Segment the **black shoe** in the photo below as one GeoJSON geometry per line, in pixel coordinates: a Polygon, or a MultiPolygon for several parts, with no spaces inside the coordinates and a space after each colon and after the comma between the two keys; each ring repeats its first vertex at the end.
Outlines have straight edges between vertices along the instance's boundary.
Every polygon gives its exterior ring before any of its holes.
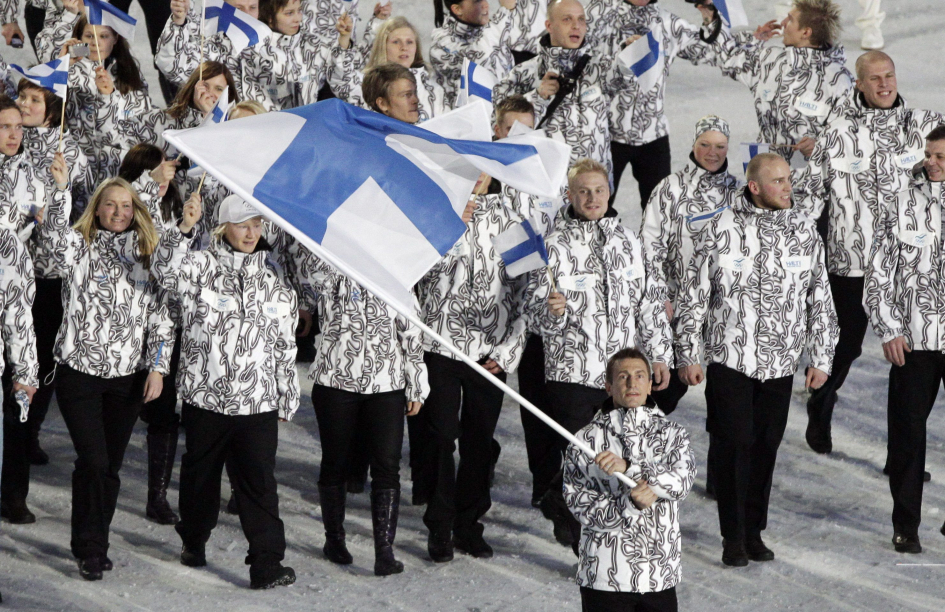
{"type": "Polygon", "coordinates": [[[250,568],[251,588],[257,590],[270,589],[279,586],[287,586],[296,582],[296,576],[294,570],[290,567],[284,567],[280,564],[276,564],[257,569],[252,566],[250,568]]]}
{"type": "MultiPolygon", "coordinates": [[[[923,483],[927,483],[931,481],[931,475],[929,471],[923,471],[923,483]]],[[[884,466],[882,473],[888,477],[889,473],[888,466],[884,466]]]]}
{"type": "Polygon", "coordinates": [[[902,553],[917,554],[922,552],[922,548],[917,534],[908,534],[896,532],[893,537],[892,542],[894,545],[896,552],[902,553]]]}
{"type": "Polygon", "coordinates": [[[104,571],[113,571],[113,563],[107,556],[103,556],[100,561],[101,565],[101,569],[104,571]]]}
{"type": "Polygon", "coordinates": [[[39,446],[38,438],[30,441],[28,452],[29,464],[37,466],[43,466],[49,464],[49,455],[39,446]]]}
{"type": "Polygon", "coordinates": [[[0,517],[7,519],[10,524],[31,524],[36,522],[36,517],[28,508],[24,500],[14,500],[9,502],[0,503],[0,517]]]}
{"type": "Polygon", "coordinates": [[[494,552],[492,548],[484,539],[481,534],[475,533],[468,533],[462,534],[458,533],[454,533],[453,543],[456,549],[477,558],[481,558],[485,559],[493,557],[494,552]]]}
{"type": "Polygon", "coordinates": [[[395,538],[399,514],[400,491],[395,489],[386,490],[372,490],[371,495],[372,522],[375,548],[375,558],[374,573],[378,576],[384,576],[402,573],[404,568],[403,563],[395,559],[392,546],[395,538]]]}
{"type": "Polygon", "coordinates": [[[178,434],[176,430],[172,433],[147,435],[148,463],[148,499],[146,507],[146,517],[161,525],[176,525],[179,521],[179,517],[172,509],[166,498],[167,489],[170,483],[175,459],[178,440],[178,434]]]}
{"type": "Polygon", "coordinates": [[[823,432],[813,425],[810,421],[805,432],[805,438],[810,448],[820,454],[830,454],[832,451],[832,441],[830,432],[823,432]]]}
{"type": "Polygon", "coordinates": [[[185,543],[182,547],[180,555],[180,563],[189,567],[203,567],[207,565],[204,546],[197,546],[190,548],[185,543]]]}
{"type": "Polygon", "coordinates": [[[541,500],[544,494],[538,493],[533,493],[531,498],[530,503],[533,508],[540,509],[541,507],[541,500]]]}
{"type": "Polygon", "coordinates": [[[77,559],[77,564],[82,578],[88,581],[92,581],[101,580],[103,577],[103,570],[100,557],[91,557],[84,559],[77,559]]]}
{"type": "Polygon", "coordinates": [[[228,514],[233,515],[239,515],[239,504],[235,490],[231,490],[231,494],[230,498],[227,503],[225,510],[228,514]]]}
{"type": "Polygon", "coordinates": [[[561,493],[555,490],[549,490],[542,498],[539,506],[544,516],[553,522],[553,533],[555,538],[558,543],[564,546],[572,546],[574,542],[572,529],[570,521],[575,520],[566,506],[561,493]]]}
{"type": "Polygon", "coordinates": [[[345,485],[327,487],[322,485],[318,487],[325,531],[326,542],[322,550],[326,558],[333,563],[343,565],[351,564],[354,560],[346,547],[344,526],[346,495],[346,489],[345,485]]]}
{"type": "Polygon", "coordinates": [[[439,532],[440,533],[431,531],[428,537],[428,553],[432,561],[439,563],[443,563],[452,561],[454,557],[454,543],[449,531],[439,532]]]}
{"type": "Polygon", "coordinates": [[[748,536],[745,542],[745,549],[747,556],[751,561],[762,562],[774,560],[775,556],[774,552],[765,545],[760,535],[748,536]]]}
{"type": "Polygon", "coordinates": [[[743,567],[747,566],[749,561],[744,540],[729,540],[723,539],[723,548],[722,561],[724,565],[732,567],[743,567]]]}

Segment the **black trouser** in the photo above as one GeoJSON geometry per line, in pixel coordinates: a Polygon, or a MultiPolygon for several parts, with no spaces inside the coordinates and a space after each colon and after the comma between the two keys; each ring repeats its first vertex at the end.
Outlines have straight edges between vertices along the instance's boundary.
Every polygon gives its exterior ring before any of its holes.
{"type": "MultiPolygon", "coordinates": [[[[608,396],[606,390],[573,383],[547,381],[546,386],[548,401],[549,415],[559,424],[573,434],[589,424],[608,396]]],[[[565,438],[556,434],[556,454],[552,459],[554,463],[555,475],[549,485],[549,491],[554,495],[561,498],[561,505],[563,505],[563,479],[562,460],[569,443],[565,438]]]]}
{"type": "Polygon", "coordinates": [[[27,3],[25,7],[24,14],[26,25],[26,29],[27,35],[38,57],[35,40],[37,36],[42,30],[44,26],[45,16],[46,11],[27,3]]]}
{"type": "Polygon", "coordinates": [[[627,165],[631,164],[632,174],[638,183],[641,200],[641,208],[645,210],[651,195],[658,183],[671,174],[671,158],[669,137],[665,136],[643,145],[636,146],[620,143],[615,141],[611,143],[611,150],[613,167],[614,185],[612,200],[616,195],[622,175],[627,165]]]}
{"type": "Polygon", "coordinates": [[[143,421],[148,424],[147,433],[153,435],[176,434],[179,428],[180,418],[176,410],[178,398],[176,386],[176,380],[180,358],[181,344],[181,330],[176,330],[176,339],[169,366],[169,372],[164,377],[164,382],[160,396],[144,405],[140,416],[143,421]]]}
{"type": "Polygon", "coordinates": [[[40,386],[31,401],[28,422],[31,436],[36,438],[45,419],[55,388],[55,380],[47,380],[55,369],[54,346],[63,317],[62,294],[62,280],[57,278],[48,279],[37,277],[35,298],[32,310],[36,336],[40,386]]]}
{"type": "Polygon", "coordinates": [[[663,591],[646,593],[619,592],[596,590],[585,587],[581,587],[582,612],[676,612],[678,608],[677,597],[675,587],[663,591]]]}
{"type": "Polygon", "coordinates": [[[29,456],[29,423],[20,423],[20,408],[13,395],[13,369],[8,364],[2,375],[1,389],[3,394],[3,450],[2,475],[0,486],[0,500],[7,504],[26,500],[29,490],[30,467],[29,456]]]}
{"type": "MultiPolygon", "coordinates": [[[[532,498],[539,498],[547,491],[556,473],[555,457],[560,467],[561,458],[558,442],[560,436],[527,409],[520,407],[520,411],[529,468],[533,478],[532,498]]],[[[531,402],[548,415],[548,405],[545,386],[544,357],[542,340],[539,335],[530,335],[527,340],[517,372],[520,392],[523,397],[531,402]]]]}
{"type": "Polygon", "coordinates": [[[108,530],[114,514],[120,487],[119,470],[142,404],[146,371],[109,379],[82,373],[64,364],[58,364],[56,379],[56,393],[60,411],[70,434],[77,456],[72,477],[72,533],[71,548],[74,556],[81,559],[105,555],[108,549],[108,530]]]}
{"type": "Polygon", "coordinates": [[[318,423],[322,452],[320,472],[318,484],[325,487],[345,486],[349,472],[349,460],[353,452],[368,457],[371,470],[372,490],[400,489],[399,470],[404,430],[404,417],[406,405],[406,398],[404,390],[373,394],[360,394],[315,384],[312,389],[312,399],[318,423]],[[355,435],[360,431],[364,436],[355,435]]]}
{"type": "MultiPolygon", "coordinates": [[[[501,410],[504,393],[463,362],[428,352],[423,356],[427,366],[431,391],[415,425],[418,434],[426,437],[429,442],[422,445],[420,462],[429,467],[425,489],[431,495],[423,519],[430,532],[444,534],[451,530],[464,534],[482,533],[483,527],[479,520],[491,506],[489,477],[493,456],[492,440],[501,410]],[[460,458],[457,470],[453,457],[457,438],[460,458]]],[[[504,382],[507,376],[504,372],[497,377],[504,382]]]]}
{"type": "Polygon", "coordinates": [[[186,547],[196,549],[204,546],[217,523],[220,506],[220,492],[223,466],[229,456],[231,467],[230,475],[239,493],[239,515],[241,526],[250,546],[245,564],[262,567],[277,563],[284,558],[285,548],[284,524],[279,517],[277,485],[274,474],[278,439],[278,413],[274,411],[251,415],[229,415],[202,409],[186,402],[182,405],[182,423],[185,430],[185,450],[181,462],[179,507],[180,519],[176,529],[186,547]]]}
{"type": "Polygon", "coordinates": [[[829,280],[837,314],[840,331],[831,372],[824,385],[813,392],[807,403],[808,415],[813,428],[825,435],[830,435],[832,415],[837,398],[837,393],[844,382],[854,361],[860,356],[869,321],[863,306],[864,277],[844,277],[831,274],[829,280]]]}
{"type": "Polygon", "coordinates": [[[715,363],[708,366],[706,374],[706,400],[711,404],[709,429],[711,433],[709,459],[713,463],[712,470],[715,483],[721,533],[724,539],[735,540],[758,535],[766,528],[768,506],[777,452],[783,436],[787,421],[793,381],[793,375],[760,382],[724,365],[715,363]]]}
{"type": "Polygon", "coordinates": [[[945,355],[937,351],[914,350],[905,354],[905,363],[902,367],[891,366],[888,393],[888,459],[889,483],[894,503],[892,520],[895,531],[907,534],[916,534],[921,521],[921,509],[926,452],[926,423],[945,375],[945,355]]]}
{"type": "Polygon", "coordinates": [[[665,415],[671,414],[676,408],[679,402],[686,394],[689,387],[681,381],[677,368],[670,370],[670,382],[666,389],[651,392],[650,398],[665,415]]]}

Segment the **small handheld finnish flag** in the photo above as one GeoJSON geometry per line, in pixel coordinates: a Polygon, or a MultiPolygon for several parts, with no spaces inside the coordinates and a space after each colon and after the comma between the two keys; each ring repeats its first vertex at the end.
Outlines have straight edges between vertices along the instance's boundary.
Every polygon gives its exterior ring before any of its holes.
{"type": "Polygon", "coordinates": [[[241,51],[247,47],[253,46],[272,34],[272,30],[263,23],[222,0],[205,0],[204,17],[204,23],[203,27],[206,34],[225,33],[231,42],[235,53],[241,51]]]}
{"type": "Polygon", "coordinates": [[[84,0],[85,8],[89,25],[96,25],[107,26],[111,28],[118,34],[130,42],[134,40],[136,25],[136,20],[127,14],[103,0],[84,0]]]}
{"type": "Polygon", "coordinates": [[[65,99],[67,94],[70,58],[66,56],[45,64],[41,64],[26,70],[15,64],[9,66],[20,74],[27,80],[51,91],[61,98],[65,99]]]}
{"type": "Polygon", "coordinates": [[[749,22],[741,0],[713,0],[713,3],[717,9],[724,24],[729,28],[749,26],[749,22]]]}
{"type": "Polygon", "coordinates": [[[489,71],[464,57],[463,68],[460,80],[460,91],[458,105],[461,106],[469,103],[476,99],[480,99],[490,104],[492,103],[492,93],[493,89],[496,84],[496,79],[489,71]]]}
{"type": "Polygon", "coordinates": [[[651,30],[629,45],[618,55],[618,60],[627,71],[634,76],[642,92],[647,92],[657,85],[663,73],[664,65],[661,43],[651,30]]]}
{"type": "Polygon", "coordinates": [[[770,150],[770,144],[766,143],[741,143],[740,150],[743,167],[743,172],[747,172],[747,168],[751,159],[762,153],[768,153],[770,150]]]}
{"type": "Polygon", "coordinates": [[[504,262],[507,274],[511,277],[515,277],[548,265],[548,256],[542,236],[536,231],[531,220],[526,220],[515,225],[509,229],[491,238],[494,247],[504,262]]]}
{"type": "Polygon", "coordinates": [[[201,123],[201,126],[213,123],[220,123],[226,120],[229,110],[230,103],[227,86],[221,94],[216,105],[207,115],[201,123]]]}

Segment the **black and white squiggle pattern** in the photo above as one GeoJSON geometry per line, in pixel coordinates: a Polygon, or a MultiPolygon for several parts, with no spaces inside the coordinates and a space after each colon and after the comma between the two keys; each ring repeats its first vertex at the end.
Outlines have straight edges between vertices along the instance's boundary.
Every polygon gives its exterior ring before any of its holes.
{"type": "Polygon", "coordinates": [[[405,389],[407,401],[424,401],[430,393],[420,331],[384,302],[304,248],[299,250],[297,268],[304,287],[318,295],[320,331],[316,347],[316,356],[308,375],[315,384],[362,394],[373,394],[405,389]]]}
{"type": "Polygon", "coordinates": [[[316,102],[318,92],[327,81],[328,72],[332,59],[332,47],[337,45],[337,34],[332,42],[304,31],[295,35],[289,36],[276,33],[247,50],[242,63],[242,79],[245,98],[258,101],[270,111],[288,109],[316,102]]]}
{"type": "Polygon", "coordinates": [[[583,221],[572,217],[565,219],[546,241],[550,266],[529,273],[529,316],[538,322],[531,327],[540,327],[544,347],[546,380],[573,383],[604,389],[606,362],[616,351],[629,346],[638,346],[653,360],[672,366],[672,340],[669,324],[640,240],[634,232],[625,228],[616,217],[606,217],[597,221],[583,221]],[[558,290],[565,295],[567,303],[565,314],[560,318],[549,314],[546,304],[551,290],[549,272],[554,277],[558,290]]]}
{"type": "Polygon", "coordinates": [[[139,254],[137,235],[133,230],[118,234],[102,230],[98,231],[91,244],[68,225],[68,192],[56,190],[47,210],[44,221],[38,228],[40,238],[53,255],[54,270],[63,280],[64,316],[54,350],[56,360],[84,373],[105,378],[124,376],[143,369],[167,374],[175,339],[174,326],[164,302],[160,300],[158,288],[139,254]]]}
{"type": "MultiPolygon", "coordinates": [[[[522,309],[526,280],[525,275],[513,279],[507,275],[502,261],[492,245],[490,238],[508,229],[521,219],[515,218],[498,196],[479,196],[477,207],[465,233],[454,246],[416,285],[422,319],[434,331],[452,341],[453,345],[475,360],[482,358],[492,358],[507,372],[514,372],[524,349],[526,324],[522,309]]],[[[452,354],[437,343],[424,337],[425,349],[452,358],[452,354]]]]}
{"type": "MultiPolygon", "coordinates": [[[[464,57],[487,69],[498,79],[504,78],[514,66],[514,59],[510,48],[502,41],[511,41],[512,15],[505,7],[499,6],[486,26],[480,27],[470,26],[447,15],[442,26],[433,30],[430,56],[435,78],[445,92],[445,107],[454,108],[459,88],[464,57]]],[[[494,101],[500,99],[494,95],[494,101]]]]}
{"type": "Polygon", "coordinates": [[[826,127],[831,112],[849,96],[853,87],[854,77],[845,66],[846,59],[842,45],[821,49],[765,45],[754,39],[750,32],[741,32],[733,36],[724,27],[715,44],[723,74],[748,86],[752,92],[760,130],[758,141],[773,144],[794,144],[806,137],[816,138],[826,127]]]}
{"type": "Polygon", "coordinates": [[[816,219],[826,207],[828,212],[827,263],[829,273],[844,276],[863,276],[869,266],[868,258],[876,226],[882,221],[884,210],[909,184],[914,166],[923,159],[925,137],[934,127],[945,123],[945,117],[939,113],[907,108],[902,100],[892,109],[870,109],[863,104],[861,94],[854,94],[819,138],[813,154],[807,166],[798,178],[795,188],[799,204],[816,219]]]}
{"type": "Polygon", "coordinates": [[[685,168],[669,176],[658,184],[645,210],[641,234],[646,252],[652,267],[661,302],[668,300],[675,306],[680,287],[692,258],[696,237],[713,218],[742,195],[742,190],[735,178],[725,168],[717,173],[709,173],[690,159],[685,168]]]}
{"type": "Polygon", "coordinates": [[[0,227],[0,368],[8,365],[12,368],[14,381],[33,387],[39,387],[39,369],[32,311],[35,294],[35,284],[32,262],[26,248],[14,232],[0,227]]]}
{"type": "Polygon", "coordinates": [[[923,169],[914,177],[908,188],[889,204],[876,231],[865,282],[865,302],[874,331],[885,342],[904,335],[911,350],[945,351],[945,272],[943,268],[942,183],[929,182],[923,169]]]}
{"type": "MultiPolygon", "coordinates": [[[[358,62],[352,61],[357,52],[336,47],[332,49],[333,63],[328,75],[328,83],[335,96],[351,104],[370,110],[369,104],[362,96],[363,73],[358,67],[358,62]]],[[[444,90],[435,80],[425,67],[410,68],[417,81],[417,88],[419,123],[446,112],[444,90]]]]}
{"type": "Polygon", "coordinates": [[[581,55],[590,53],[592,57],[572,93],[565,98],[541,129],[550,137],[572,146],[571,163],[586,156],[601,163],[611,170],[610,140],[610,104],[619,89],[627,86],[625,79],[613,66],[613,57],[590,48],[568,49],[550,46],[550,38],[546,36],[541,39],[540,52],[538,56],[514,67],[505,79],[497,84],[493,92],[493,98],[497,103],[514,94],[523,94],[535,107],[535,122],[537,126],[551,102],[538,95],[538,88],[543,76],[549,71],[564,74],[571,70],[581,55]]]}
{"type": "MultiPolygon", "coordinates": [[[[84,209],[94,190],[95,186],[87,158],[70,132],[66,131],[63,137],[63,152],[70,174],[72,202],[72,219],[76,219],[84,209]]],[[[30,159],[30,165],[40,173],[41,180],[51,187],[54,183],[50,170],[54,154],[58,151],[60,130],[56,128],[35,127],[37,128],[23,128],[23,151],[30,159]]]]}
{"type": "MultiPolygon", "coordinates": [[[[192,6],[184,24],[179,26],[169,18],[158,41],[154,62],[159,71],[172,83],[181,87],[194,71],[198,70],[201,56],[200,16],[199,11],[192,6]]],[[[203,38],[203,60],[220,62],[227,66],[233,76],[238,93],[241,99],[245,98],[241,77],[242,71],[242,63],[249,49],[235,52],[229,39],[224,33],[216,33],[203,38]]]]}
{"type": "Polygon", "coordinates": [[[162,236],[151,267],[157,280],[168,291],[176,293],[182,303],[184,318],[180,363],[177,384],[182,399],[201,408],[229,415],[247,415],[278,410],[281,418],[290,419],[299,406],[300,390],[295,364],[296,348],[295,337],[298,303],[297,297],[276,269],[268,262],[269,250],[259,250],[251,255],[238,252],[215,240],[206,251],[189,251],[190,241],[176,227],[168,229],[162,236]]]}
{"type": "Polygon", "coordinates": [[[752,378],[763,381],[796,374],[802,351],[807,350],[811,366],[829,374],[839,333],[835,309],[824,263],[824,247],[812,220],[796,208],[775,211],[760,209],[744,196],[716,217],[697,237],[695,251],[678,298],[678,308],[674,319],[677,367],[700,363],[721,363],[752,378]]]}
{"type": "Polygon", "coordinates": [[[205,117],[204,113],[192,106],[188,106],[180,118],[175,118],[168,114],[165,109],[152,108],[116,121],[117,132],[115,139],[122,152],[122,158],[134,146],[140,143],[154,144],[163,150],[168,157],[175,158],[178,154],[177,150],[163,139],[163,131],[168,130],[176,130],[187,129],[199,126],[205,117]]]}
{"type": "Polygon", "coordinates": [[[627,476],[637,482],[645,479],[658,498],[653,505],[642,511],[635,507],[626,486],[599,469],[593,461],[573,445],[568,447],[564,468],[564,497],[570,511],[582,525],[576,581],[578,585],[596,590],[643,593],[663,591],[679,584],[681,577],[681,536],[678,517],[678,503],[688,495],[697,473],[688,435],[683,427],[667,419],[659,409],[645,406],[634,409],[615,408],[610,400],[587,427],[578,432],[577,437],[597,453],[611,451],[628,462],[627,476]]]}

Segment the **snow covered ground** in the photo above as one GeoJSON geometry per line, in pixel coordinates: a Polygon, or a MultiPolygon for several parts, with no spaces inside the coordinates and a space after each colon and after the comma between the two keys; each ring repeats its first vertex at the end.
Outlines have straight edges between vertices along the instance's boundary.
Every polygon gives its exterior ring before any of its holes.
{"type": "MultiPolygon", "coordinates": [[[[179,540],[172,528],[155,525],[143,517],[146,494],[145,430],[137,429],[126,456],[122,491],[110,538],[115,570],[97,583],[82,582],[69,552],[70,476],[74,452],[59,412],[53,405],[41,439],[52,460],[49,466],[34,469],[29,504],[39,519],[35,525],[0,527],[0,587],[8,610],[281,610],[542,611],[579,609],[579,593],[573,582],[576,558],[552,539],[550,524],[528,505],[530,485],[517,406],[507,401],[496,434],[504,449],[496,473],[493,508],[486,517],[486,536],[497,556],[484,562],[458,554],[454,562],[438,566],[427,559],[421,508],[403,506],[395,551],[406,566],[405,574],[381,579],[374,577],[368,497],[351,496],[347,524],[355,564],[345,569],[326,562],[320,552],[324,540],[316,489],[320,451],[316,420],[307,394],[294,422],[282,425],[277,473],[288,545],[286,563],[297,569],[298,581],[294,587],[259,593],[248,590],[248,569],[243,563],[246,546],[236,518],[223,514],[208,547],[209,567],[195,571],[178,564],[179,540]]],[[[934,478],[925,490],[921,556],[903,556],[892,551],[889,486],[880,472],[885,456],[886,363],[877,340],[869,334],[863,357],[855,364],[836,410],[833,455],[817,456],[804,443],[805,397],[800,380],[776,471],[766,539],[778,560],[741,569],[725,569],[720,562],[721,546],[715,504],[704,497],[703,475],[682,507],[684,581],[679,590],[681,610],[945,610],[945,539],[938,531],[945,517],[945,412],[938,408],[929,419],[928,467],[934,478]]],[[[945,24],[942,0],[886,0],[886,49],[898,61],[900,90],[913,106],[945,110],[941,37],[945,24]]],[[[719,78],[714,70],[678,62],[672,71],[667,106],[672,125],[675,167],[682,166],[690,145],[690,128],[701,115],[716,112],[733,122],[733,142],[753,140],[757,127],[747,91],[737,83],[719,78]]],[[[689,428],[702,475],[707,447],[702,389],[693,389],[672,417],[689,428]]],[[[395,1],[395,11],[407,14],[425,34],[433,25],[429,0],[395,1]]],[[[839,0],[845,6],[845,35],[850,67],[858,52],[858,32],[852,22],[860,6],[853,0],[839,0]]],[[[630,226],[638,226],[640,213],[629,176],[617,205],[630,226]]],[[[751,19],[759,23],[772,17],[772,1],[744,0],[751,19]]],[[[681,0],[663,0],[668,8],[694,21],[699,16],[681,0]]],[[[1,48],[5,60],[30,64],[33,55],[1,48]]],[[[148,58],[143,29],[135,48],[139,58],[148,58]]],[[[144,62],[154,95],[159,95],[153,70],[144,62]]],[[[405,498],[409,500],[408,469],[404,461],[405,498]]],[[[169,498],[177,503],[177,472],[169,498]]]]}

